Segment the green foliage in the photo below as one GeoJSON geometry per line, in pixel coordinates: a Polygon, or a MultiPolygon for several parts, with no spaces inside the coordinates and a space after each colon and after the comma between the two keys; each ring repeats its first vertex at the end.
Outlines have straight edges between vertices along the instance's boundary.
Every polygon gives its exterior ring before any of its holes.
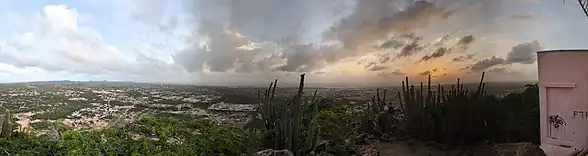
{"type": "Polygon", "coordinates": [[[164,117],[145,117],[125,127],[117,128],[111,128],[94,131],[74,131],[66,126],[58,123],[53,124],[58,134],[58,139],[51,139],[50,135],[42,137],[38,137],[18,133],[10,137],[0,138],[0,152],[19,155],[119,155],[233,155],[237,155],[243,152],[243,135],[235,130],[217,125],[208,120],[201,119],[195,120],[183,120],[164,117]]]}
{"type": "Polygon", "coordinates": [[[524,91],[519,93],[519,92],[510,93],[498,101],[497,108],[493,113],[495,120],[491,124],[496,127],[493,134],[499,135],[497,136],[493,136],[494,140],[492,141],[503,142],[518,142],[525,141],[532,142],[538,145],[540,141],[539,122],[539,98],[538,87],[535,83],[534,85],[526,85],[524,91]]]}
{"type": "Polygon", "coordinates": [[[359,127],[360,122],[362,118],[362,113],[358,111],[350,111],[347,107],[343,106],[334,106],[336,107],[326,108],[320,111],[320,114],[317,120],[317,124],[322,131],[320,134],[322,138],[329,140],[335,140],[345,136],[350,135],[348,133],[352,132],[359,127]]]}
{"type": "Polygon", "coordinates": [[[52,128],[52,123],[49,121],[44,121],[40,122],[30,123],[30,126],[35,129],[38,130],[44,130],[52,128]]]}
{"type": "Polygon", "coordinates": [[[10,111],[6,111],[3,116],[2,119],[3,120],[2,122],[0,136],[6,138],[11,136],[14,129],[14,128],[12,120],[12,113],[11,115],[10,111]]]}
{"type": "Polygon", "coordinates": [[[426,89],[422,82],[419,89],[412,85],[409,86],[408,79],[402,82],[402,92],[399,94],[400,98],[400,102],[403,106],[407,125],[406,129],[409,135],[424,140],[431,140],[450,145],[465,144],[473,143],[484,140],[498,142],[521,141],[530,141],[537,142],[539,137],[538,109],[538,91],[536,85],[528,85],[526,91],[522,93],[512,93],[501,99],[494,95],[486,95],[484,90],[485,86],[483,82],[484,72],[477,88],[474,92],[470,92],[457,78],[457,84],[453,85],[447,90],[441,85],[437,85],[436,91],[431,87],[430,78],[426,89]]]}
{"type": "Polygon", "coordinates": [[[203,120],[189,121],[170,118],[153,117],[151,118],[144,118],[131,125],[130,131],[139,133],[139,134],[159,139],[159,142],[172,142],[184,146],[177,152],[187,152],[188,155],[196,153],[205,155],[207,154],[222,153],[230,155],[239,154],[243,149],[243,139],[241,134],[234,130],[220,126],[208,120],[203,120]]]}
{"type": "Polygon", "coordinates": [[[364,113],[357,111],[353,111],[344,105],[329,107],[321,110],[317,122],[318,126],[321,130],[320,137],[325,140],[331,140],[330,144],[320,153],[318,155],[324,154],[325,155],[331,154],[332,155],[352,155],[356,152],[355,145],[355,140],[358,135],[358,129],[361,122],[363,118],[364,113]]]}
{"type": "Polygon", "coordinates": [[[380,90],[378,88],[376,91],[376,95],[373,96],[371,102],[368,102],[361,120],[361,131],[365,133],[378,135],[394,133],[396,131],[395,127],[396,120],[394,117],[398,115],[394,111],[392,107],[391,109],[391,104],[386,104],[386,96],[387,90],[384,90],[382,94],[380,94],[380,90]],[[388,106],[388,109],[385,108],[388,106]]]}
{"type": "Polygon", "coordinates": [[[256,151],[260,147],[267,149],[274,149],[278,150],[287,149],[294,152],[297,155],[307,155],[313,152],[316,148],[319,139],[320,129],[315,122],[319,112],[318,105],[318,101],[316,97],[316,91],[311,100],[307,101],[302,98],[304,91],[304,73],[300,77],[300,82],[297,93],[294,96],[294,98],[286,103],[274,102],[275,93],[277,84],[277,79],[270,84],[263,97],[258,92],[259,102],[258,110],[251,115],[251,120],[246,124],[245,128],[249,135],[248,144],[252,145],[250,152],[256,151]]]}
{"type": "Polygon", "coordinates": [[[53,143],[47,139],[30,135],[16,133],[16,134],[8,138],[0,138],[0,152],[3,155],[17,154],[20,155],[36,155],[40,156],[47,155],[51,155],[53,147],[53,143]]]}

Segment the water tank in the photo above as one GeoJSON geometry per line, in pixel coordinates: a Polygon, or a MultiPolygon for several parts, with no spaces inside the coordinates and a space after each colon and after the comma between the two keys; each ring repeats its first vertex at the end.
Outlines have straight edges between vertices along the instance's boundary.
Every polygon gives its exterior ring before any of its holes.
{"type": "Polygon", "coordinates": [[[541,145],[547,154],[549,149],[545,148],[562,148],[572,150],[577,150],[587,148],[588,138],[588,54],[588,50],[548,50],[537,52],[540,102],[540,119],[541,145]]]}

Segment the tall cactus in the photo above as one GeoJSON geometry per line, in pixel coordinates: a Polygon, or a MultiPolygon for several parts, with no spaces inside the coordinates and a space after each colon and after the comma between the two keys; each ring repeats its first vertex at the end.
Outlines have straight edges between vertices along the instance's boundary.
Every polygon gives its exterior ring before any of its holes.
{"type": "Polygon", "coordinates": [[[411,135],[415,137],[427,140],[433,140],[451,144],[461,142],[458,138],[477,139],[483,134],[483,130],[485,126],[485,118],[480,114],[484,113],[483,97],[485,84],[483,82],[484,74],[483,72],[476,91],[471,94],[458,77],[457,83],[446,91],[443,85],[438,84],[435,92],[431,85],[431,75],[426,86],[421,82],[418,90],[414,85],[410,85],[408,77],[402,83],[402,90],[398,93],[399,97],[399,102],[403,108],[403,112],[406,116],[407,132],[411,135]]]}
{"type": "Polygon", "coordinates": [[[302,97],[304,92],[304,83],[305,73],[300,76],[300,81],[297,92],[291,100],[286,103],[278,102],[274,102],[275,92],[278,81],[276,80],[270,84],[263,96],[258,91],[259,104],[257,109],[249,123],[244,127],[251,132],[255,131],[264,133],[261,139],[261,143],[264,148],[275,149],[277,150],[286,149],[293,151],[297,155],[307,155],[316,148],[318,140],[319,128],[315,122],[319,112],[316,94],[316,90],[310,102],[305,102],[302,97]],[[308,117],[307,121],[303,122],[304,117],[308,117]]]}
{"type": "Polygon", "coordinates": [[[393,117],[394,113],[392,108],[386,102],[386,96],[387,90],[385,89],[381,93],[379,88],[376,91],[376,95],[372,96],[372,101],[367,103],[367,108],[364,112],[364,114],[361,125],[361,131],[373,134],[375,133],[379,134],[380,133],[389,133],[393,130],[390,129],[394,121],[393,117]],[[386,106],[389,109],[385,109],[386,106]]]}
{"type": "Polygon", "coordinates": [[[13,131],[12,118],[12,116],[10,112],[8,111],[6,111],[3,116],[3,120],[2,122],[0,136],[7,138],[11,136],[13,131]]]}

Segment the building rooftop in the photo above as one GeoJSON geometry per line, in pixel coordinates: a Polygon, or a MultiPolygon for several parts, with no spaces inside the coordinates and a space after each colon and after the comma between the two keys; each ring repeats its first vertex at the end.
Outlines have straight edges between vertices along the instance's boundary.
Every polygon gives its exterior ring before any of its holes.
{"type": "Polygon", "coordinates": [[[588,49],[554,49],[550,50],[543,50],[536,52],[539,53],[543,53],[558,52],[588,52],[588,49]]]}

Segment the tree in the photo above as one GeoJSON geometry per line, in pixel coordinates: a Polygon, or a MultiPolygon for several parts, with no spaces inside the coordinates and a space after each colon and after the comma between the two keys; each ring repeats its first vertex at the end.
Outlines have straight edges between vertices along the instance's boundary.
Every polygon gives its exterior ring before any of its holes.
{"type": "MultiPolygon", "coordinates": [[[[588,0],[578,0],[578,2],[584,13],[588,18],[588,0]]],[[[565,2],[567,1],[563,0],[564,4],[565,4],[565,2]]]]}
{"type": "Polygon", "coordinates": [[[583,11],[588,18],[588,0],[578,0],[578,2],[580,5],[583,11]]]}

